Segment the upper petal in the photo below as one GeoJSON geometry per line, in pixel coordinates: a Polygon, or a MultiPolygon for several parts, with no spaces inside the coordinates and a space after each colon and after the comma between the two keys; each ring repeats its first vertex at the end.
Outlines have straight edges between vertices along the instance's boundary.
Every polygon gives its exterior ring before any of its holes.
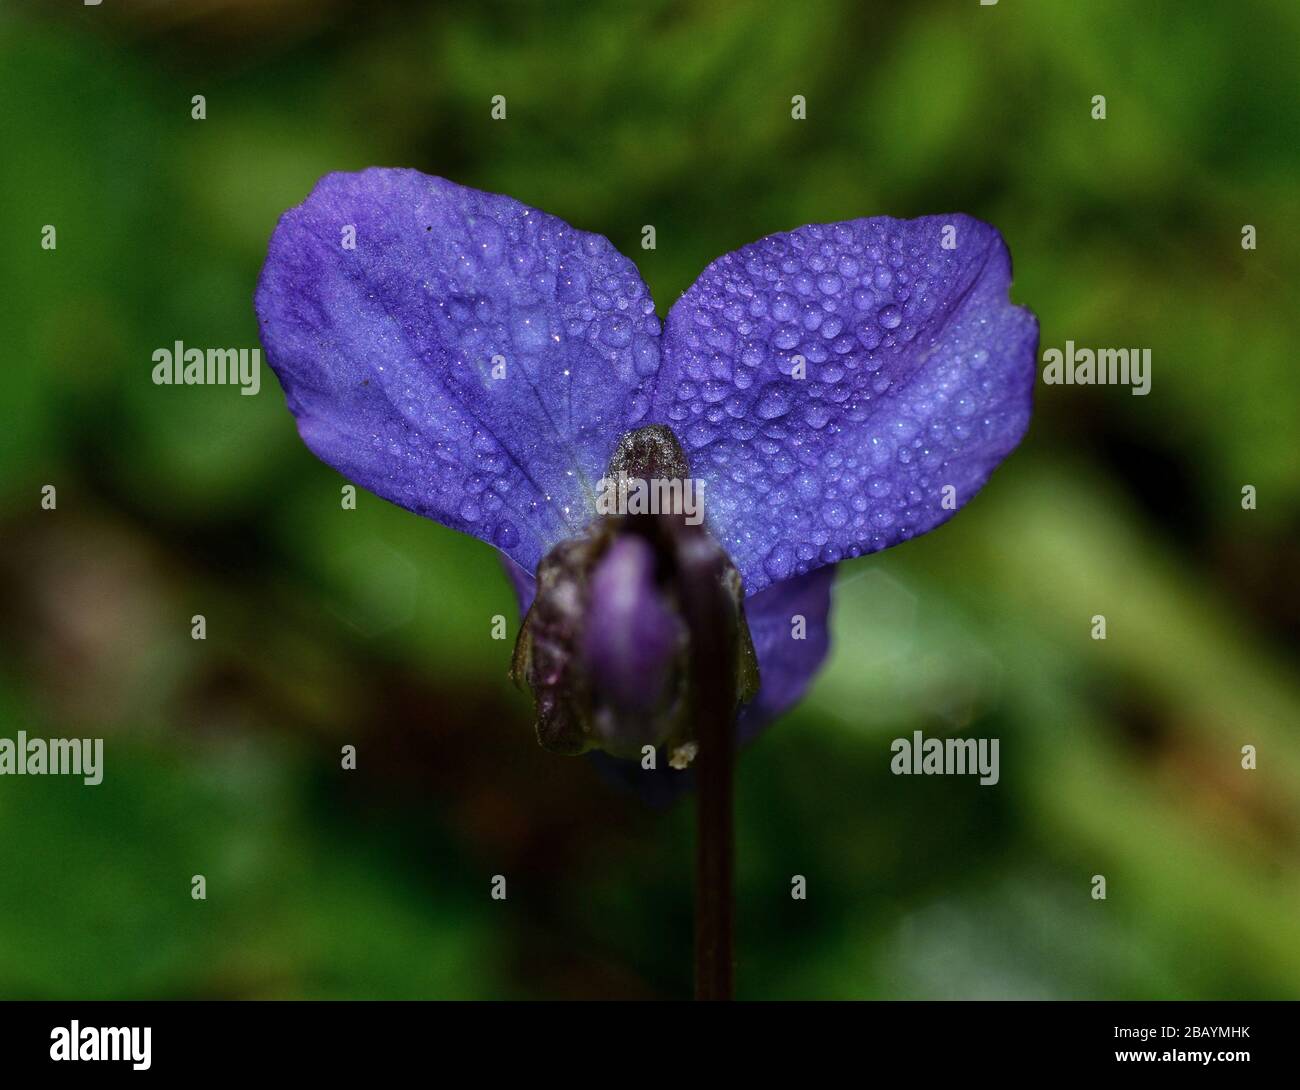
{"type": "Polygon", "coordinates": [[[606,240],[513,200],[407,170],[374,169],[323,177],[304,203],[283,215],[271,240],[255,303],[268,361],[279,377],[305,443],[324,461],[358,484],[408,509],[491,542],[530,572],[550,546],[580,530],[592,517],[594,489],[619,438],[649,404],[640,388],[658,369],[660,325],[650,296],[634,265],[606,240]]]}
{"type": "Polygon", "coordinates": [[[673,307],[666,321],[663,364],[650,416],[674,429],[687,453],[692,475],[705,481],[708,522],[742,573],[749,595],[780,579],[907,540],[938,525],[969,499],[1019,441],[1029,423],[1038,326],[1029,310],[1009,303],[1010,257],[996,229],[962,214],[902,220],[883,217],[812,226],[768,237],[714,261],[673,307]]]}

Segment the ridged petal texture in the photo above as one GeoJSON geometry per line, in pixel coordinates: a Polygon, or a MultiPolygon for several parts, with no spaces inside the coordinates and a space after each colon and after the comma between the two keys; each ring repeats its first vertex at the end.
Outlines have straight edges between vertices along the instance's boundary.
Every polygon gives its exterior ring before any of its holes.
{"type": "Polygon", "coordinates": [[[582,530],[594,512],[594,489],[620,436],[648,406],[649,385],[659,368],[660,321],[636,267],[601,236],[584,232],[507,197],[485,193],[410,170],[374,169],[324,177],[303,204],[284,214],[273,235],[254,303],[263,343],[308,448],[350,480],[408,509],[491,542],[530,572],[553,544],[582,530]]]}
{"type": "Polygon", "coordinates": [[[638,424],[665,423],[678,435],[704,491],[707,522],[741,572],[749,596],[786,578],[907,540],[940,524],[970,499],[1024,434],[1030,412],[1038,327],[1032,313],[1009,302],[1010,258],[996,229],[964,215],[864,219],[774,234],[714,261],[671,309],[662,341],[653,302],[634,265],[607,241],[515,201],[408,170],[372,169],[324,177],[304,203],[284,214],[273,236],[255,301],[262,339],[308,447],[348,478],[413,511],[491,542],[530,573],[553,544],[580,531],[594,515],[594,490],[622,433],[638,424]]]}
{"type": "Polygon", "coordinates": [[[1029,422],[1038,326],[1031,312],[1008,301],[1012,265],[998,231],[963,214],[903,220],[882,217],[806,227],[762,239],[714,261],[671,309],[666,323],[663,360],[651,416],[674,429],[687,453],[692,473],[707,482],[705,505],[710,526],[742,573],[747,594],[823,565],[885,548],[931,530],[969,500],[1021,438],[1029,422]]]}

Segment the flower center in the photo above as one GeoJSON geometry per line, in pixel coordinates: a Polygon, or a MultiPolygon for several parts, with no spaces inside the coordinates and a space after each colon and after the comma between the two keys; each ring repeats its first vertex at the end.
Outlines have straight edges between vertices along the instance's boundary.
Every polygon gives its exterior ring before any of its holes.
{"type": "Polygon", "coordinates": [[[538,739],[545,748],[570,754],[600,747],[618,756],[635,757],[664,746],[674,767],[684,767],[696,749],[692,714],[704,686],[723,684],[743,702],[758,690],[756,661],[744,617],[742,582],[732,562],[703,525],[703,482],[692,482],[685,454],[670,428],[653,425],[628,432],[618,442],[597,500],[597,517],[581,536],[559,543],[537,567],[537,594],[522,627],[513,660],[512,678],[535,697],[538,739]]]}

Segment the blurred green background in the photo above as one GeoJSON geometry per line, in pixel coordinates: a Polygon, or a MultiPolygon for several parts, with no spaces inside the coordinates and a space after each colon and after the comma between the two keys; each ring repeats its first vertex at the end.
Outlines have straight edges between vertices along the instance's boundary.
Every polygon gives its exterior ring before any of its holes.
{"type": "Polygon", "coordinates": [[[295,0],[9,3],[0,11],[0,305],[7,344],[0,390],[0,733],[105,737],[104,784],[51,777],[0,778],[0,995],[11,997],[683,997],[691,989],[692,803],[657,814],[607,786],[585,762],[543,753],[531,736],[528,704],[505,681],[510,645],[488,638],[492,614],[517,615],[493,550],[362,493],[357,511],[340,511],[338,477],[303,448],[269,369],[255,398],[228,387],[157,387],[149,381],[155,347],[258,344],[250,297],[275,219],[328,171],[400,164],[513,196],[608,237],[640,265],[662,313],[712,258],[778,229],[868,215],[967,211],[1000,227],[1017,262],[1013,297],[1039,314],[1043,344],[1150,347],[1153,391],[1040,385],[1031,434],[970,508],[931,536],[841,567],[829,664],[806,701],[743,755],[738,790],[739,993],[746,997],[1300,998],[1300,588],[1300,373],[1293,348],[1300,220],[1300,7],[1294,4],[1030,0],[861,3],[422,4],[295,0]],[[889,740],[917,729],[1001,738],[1002,782],[891,776],[889,740]],[[508,901],[489,899],[491,875],[508,876],[508,901]],[[339,769],[342,745],[359,747],[357,771],[339,769]],[[808,901],[790,900],[791,875],[807,876],[808,901]],[[640,250],[642,224],[657,225],[658,249],[640,250]],[[57,225],[57,251],[39,248],[42,225],[57,225]],[[790,119],[791,95],[807,96],[807,121],[790,119]],[[40,486],[53,483],[59,508],[41,511],[40,486]],[[1092,95],[1107,95],[1108,119],[1090,119],[1092,95]],[[494,94],[507,96],[508,120],[489,119],[494,94]],[[207,876],[208,900],[190,899],[194,873],[207,876]],[[207,96],[207,120],[190,119],[192,95],[207,96]],[[1258,250],[1241,249],[1242,225],[1257,226],[1258,250]],[[1091,899],[1092,875],[1107,876],[1108,900],[1091,899]],[[1258,770],[1240,768],[1244,744],[1258,747],[1258,770]],[[189,638],[196,613],[207,616],[207,641],[189,638]],[[1258,488],[1258,510],[1241,509],[1243,485],[1258,488]],[[1110,638],[1089,638],[1099,612],[1110,638]]]}

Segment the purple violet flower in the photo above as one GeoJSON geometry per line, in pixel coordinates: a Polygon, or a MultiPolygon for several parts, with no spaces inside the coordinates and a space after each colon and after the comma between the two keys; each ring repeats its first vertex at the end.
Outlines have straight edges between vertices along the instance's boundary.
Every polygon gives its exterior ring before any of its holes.
{"type": "Polygon", "coordinates": [[[1034,315],[1008,301],[1011,259],[997,230],[965,215],[862,219],[774,234],[715,260],[670,310],[663,327],[637,268],[608,241],[518,202],[405,169],[328,175],[276,226],[255,298],[261,338],[307,447],[344,476],[402,507],[489,542],[501,551],[526,617],[515,652],[514,677],[535,695],[542,744],[567,753],[600,748],[625,757],[655,745],[683,766],[695,751],[687,708],[699,678],[689,616],[703,589],[720,585],[734,662],[742,741],[800,699],[824,658],[835,563],[892,546],[935,528],[972,497],[1020,440],[1029,421],[1038,333],[1034,315]],[[697,482],[704,519],[600,509],[602,490],[622,473],[625,479],[697,482]]]}

